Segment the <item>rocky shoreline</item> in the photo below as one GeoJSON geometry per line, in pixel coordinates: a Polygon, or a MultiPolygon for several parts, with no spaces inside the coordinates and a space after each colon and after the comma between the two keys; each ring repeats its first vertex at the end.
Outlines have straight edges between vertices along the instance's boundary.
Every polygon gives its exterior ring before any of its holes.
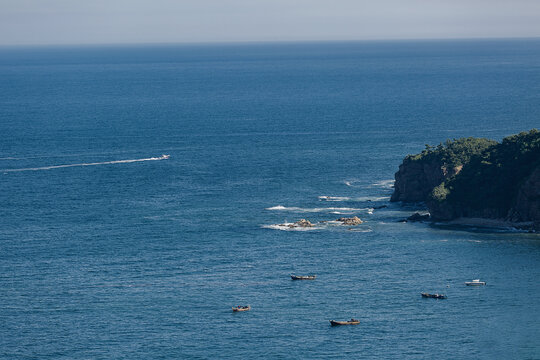
{"type": "Polygon", "coordinates": [[[488,229],[511,230],[524,231],[534,233],[538,231],[533,221],[525,222],[514,222],[501,219],[470,217],[463,217],[450,220],[437,220],[431,217],[430,213],[422,213],[416,212],[407,218],[400,220],[400,222],[426,222],[434,224],[439,224],[471,227],[475,227],[488,229]]]}

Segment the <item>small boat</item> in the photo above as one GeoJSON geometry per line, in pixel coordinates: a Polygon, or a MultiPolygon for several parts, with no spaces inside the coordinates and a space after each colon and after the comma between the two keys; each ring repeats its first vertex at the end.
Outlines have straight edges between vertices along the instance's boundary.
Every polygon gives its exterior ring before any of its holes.
{"type": "Polygon", "coordinates": [[[437,294],[439,293],[433,294],[425,293],[421,293],[421,296],[427,298],[445,299],[447,299],[447,296],[443,294],[437,294]]]}
{"type": "Polygon", "coordinates": [[[347,321],[340,321],[330,320],[331,326],[346,325],[357,325],[361,322],[359,320],[352,318],[351,320],[347,321]]]}
{"type": "Polygon", "coordinates": [[[235,312],[247,311],[251,310],[251,306],[249,305],[245,306],[240,306],[232,307],[232,311],[235,312]]]}
{"type": "Polygon", "coordinates": [[[316,279],[316,275],[299,276],[295,275],[290,275],[292,280],[314,280],[316,279]]]}
{"type": "Polygon", "coordinates": [[[479,280],[481,279],[475,279],[470,282],[466,282],[464,283],[468,286],[479,286],[486,285],[486,282],[482,281],[479,280]]]}

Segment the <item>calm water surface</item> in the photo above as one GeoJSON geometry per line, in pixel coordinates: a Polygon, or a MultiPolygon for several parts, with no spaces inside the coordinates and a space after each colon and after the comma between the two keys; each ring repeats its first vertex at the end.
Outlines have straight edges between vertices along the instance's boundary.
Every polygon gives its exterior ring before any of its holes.
{"type": "Polygon", "coordinates": [[[540,126],[540,40],[472,41],[118,47],[0,48],[0,359],[291,358],[371,358],[540,359],[540,238],[534,234],[461,229],[396,222],[417,209],[389,203],[393,175],[404,156],[450,138],[480,136],[494,139],[540,126]],[[282,231],[273,225],[305,218],[318,225],[309,231],[282,231]],[[320,222],[356,214],[366,222],[355,228],[320,222]],[[360,326],[331,328],[328,319],[360,318],[360,326]],[[448,300],[421,299],[422,291],[447,293],[448,300]],[[316,281],[292,282],[290,274],[317,274],[316,281]],[[463,284],[476,277],[488,281],[486,287],[470,288],[463,284]],[[231,305],[251,304],[251,312],[232,314],[231,305]],[[336,196],[338,201],[321,201],[318,196],[336,196]]]}

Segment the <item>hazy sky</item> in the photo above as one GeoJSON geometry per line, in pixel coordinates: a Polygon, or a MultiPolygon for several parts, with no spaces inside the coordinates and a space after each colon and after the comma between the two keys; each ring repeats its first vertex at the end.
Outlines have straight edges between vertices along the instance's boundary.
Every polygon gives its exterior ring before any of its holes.
{"type": "Polygon", "coordinates": [[[0,0],[0,45],[31,44],[149,43],[162,42],[278,41],[313,40],[354,40],[377,39],[502,37],[540,37],[540,0],[308,0],[0,0]]]}

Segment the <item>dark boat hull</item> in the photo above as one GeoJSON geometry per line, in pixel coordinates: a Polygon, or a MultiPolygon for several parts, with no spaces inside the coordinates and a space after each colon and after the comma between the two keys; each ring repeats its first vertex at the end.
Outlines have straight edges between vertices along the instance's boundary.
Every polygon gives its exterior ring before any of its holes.
{"type": "Polygon", "coordinates": [[[330,320],[331,326],[349,325],[357,325],[361,322],[359,321],[338,321],[330,320]]]}
{"type": "Polygon", "coordinates": [[[421,296],[425,298],[445,299],[447,299],[447,296],[443,294],[437,294],[421,293],[421,296]]]}
{"type": "Polygon", "coordinates": [[[314,280],[316,279],[316,275],[305,276],[301,276],[291,275],[291,279],[294,280],[314,280]]]}

